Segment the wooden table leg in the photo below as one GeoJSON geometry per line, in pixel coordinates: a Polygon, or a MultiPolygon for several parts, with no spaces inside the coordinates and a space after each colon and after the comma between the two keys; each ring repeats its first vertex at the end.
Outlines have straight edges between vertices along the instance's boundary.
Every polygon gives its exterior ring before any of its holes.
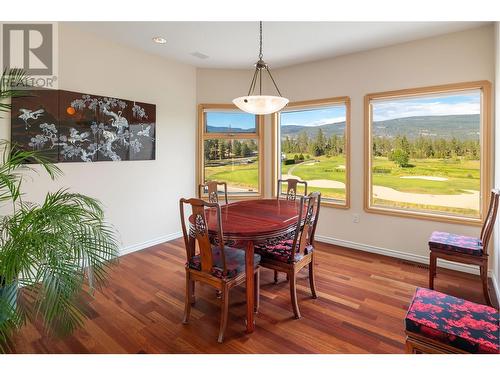
{"type": "Polygon", "coordinates": [[[254,248],[253,241],[249,241],[247,246],[246,253],[245,261],[246,281],[246,298],[247,312],[246,333],[252,333],[254,330],[254,248]]]}

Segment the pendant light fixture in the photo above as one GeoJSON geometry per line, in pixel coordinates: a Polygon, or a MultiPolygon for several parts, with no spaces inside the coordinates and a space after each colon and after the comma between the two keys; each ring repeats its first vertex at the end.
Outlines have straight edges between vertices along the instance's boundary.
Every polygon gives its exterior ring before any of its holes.
{"type": "Polygon", "coordinates": [[[233,100],[233,102],[237,107],[246,112],[258,115],[263,115],[273,113],[279,111],[287,105],[289,101],[287,98],[282,97],[281,93],[271,73],[268,65],[263,61],[262,44],[262,21],[260,21],[260,46],[259,59],[255,65],[255,70],[247,96],[238,97],[233,100]],[[267,72],[279,96],[262,95],[262,78],[263,71],[267,72]],[[259,94],[255,95],[254,93],[257,83],[259,80],[259,94]]]}

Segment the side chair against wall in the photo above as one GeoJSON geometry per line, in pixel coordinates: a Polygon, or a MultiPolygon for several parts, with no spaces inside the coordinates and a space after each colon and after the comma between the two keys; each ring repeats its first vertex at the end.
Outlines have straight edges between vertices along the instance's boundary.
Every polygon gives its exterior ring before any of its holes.
{"type": "Polygon", "coordinates": [[[313,298],[317,298],[315,282],[314,260],[314,237],[319,216],[320,204],[321,196],[319,192],[314,192],[309,195],[300,198],[300,210],[295,234],[293,239],[281,240],[274,244],[256,246],[255,251],[261,255],[261,266],[278,272],[282,272],[286,273],[290,288],[291,299],[294,315],[297,320],[301,317],[297,301],[296,288],[296,276],[299,271],[309,265],[309,279],[311,292],[313,298]]]}
{"type": "Polygon", "coordinates": [[[298,184],[303,184],[304,186],[304,196],[308,195],[307,194],[307,183],[308,182],[300,180],[291,178],[289,179],[284,179],[286,180],[278,179],[277,192],[277,197],[279,200],[282,192],[282,183],[287,183],[286,200],[296,200],[297,196],[297,188],[298,184]]]}
{"type": "Polygon", "coordinates": [[[225,204],[228,204],[227,183],[225,182],[213,181],[209,181],[204,184],[199,184],[198,189],[198,198],[201,199],[203,198],[203,194],[206,190],[208,197],[208,202],[213,203],[219,203],[219,192],[218,187],[222,185],[224,188],[223,193],[224,191],[224,196],[225,204]]]}
{"type": "MultiPolygon", "coordinates": [[[[285,199],[287,200],[291,200],[295,201],[297,197],[297,190],[298,184],[304,184],[304,196],[308,195],[307,194],[307,182],[300,180],[291,178],[283,180],[278,178],[277,187],[277,199],[280,199],[282,192],[282,183],[286,183],[287,187],[285,199]]],[[[274,282],[277,283],[278,281],[278,271],[274,270],[274,282]]]]}
{"type": "Polygon", "coordinates": [[[437,259],[440,258],[456,262],[475,265],[479,266],[485,300],[488,305],[492,306],[488,288],[488,246],[495,222],[498,210],[500,195],[500,189],[493,189],[491,192],[488,212],[482,227],[481,233],[479,238],[458,235],[445,232],[433,232],[429,241],[430,257],[429,280],[429,289],[434,289],[434,279],[436,275],[437,263],[437,259]]]}
{"type": "MultiPolygon", "coordinates": [[[[185,311],[183,323],[187,325],[190,315],[191,305],[195,303],[194,294],[194,283],[198,281],[212,286],[221,292],[221,318],[218,342],[222,344],[227,324],[229,300],[229,289],[244,283],[246,279],[245,270],[245,250],[224,246],[220,204],[216,203],[209,203],[197,198],[187,199],[181,198],[180,203],[180,210],[181,222],[187,257],[185,269],[186,273],[186,284],[185,311]],[[213,246],[210,242],[206,215],[216,215],[217,229],[217,240],[218,246],[213,246]],[[190,227],[188,232],[185,220],[185,204],[191,205],[190,227]],[[199,253],[195,254],[195,243],[198,243],[199,253]]],[[[259,267],[260,255],[254,254],[255,276],[255,311],[257,312],[259,304],[259,295],[260,271],[259,267]]]]}

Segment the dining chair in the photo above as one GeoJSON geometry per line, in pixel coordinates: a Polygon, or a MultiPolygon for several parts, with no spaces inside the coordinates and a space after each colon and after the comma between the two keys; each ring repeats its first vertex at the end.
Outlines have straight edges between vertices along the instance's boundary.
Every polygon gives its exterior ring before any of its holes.
{"type": "Polygon", "coordinates": [[[306,196],[300,197],[300,204],[298,220],[293,239],[282,239],[273,244],[260,245],[256,245],[255,250],[261,257],[260,265],[265,268],[271,269],[277,272],[282,272],[286,273],[290,288],[291,301],[295,318],[299,319],[301,316],[298,305],[296,291],[296,274],[305,267],[309,265],[309,280],[312,297],[317,298],[315,282],[314,259],[314,237],[319,216],[321,194],[318,192],[314,192],[306,196]]]}
{"type": "Polygon", "coordinates": [[[484,296],[487,304],[492,306],[488,288],[488,246],[496,219],[499,204],[500,190],[494,188],[491,192],[488,212],[482,227],[480,238],[464,236],[445,232],[433,232],[429,240],[430,257],[429,280],[429,289],[434,289],[434,280],[437,270],[437,259],[440,258],[455,262],[475,265],[479,266],[484,296]]]}
{"type": "Polygon", "coordinates": [[[224,193],[225,203],[228,204],[227,186],[226,182],[213,181],[209,181],[203,184],[199,184],[198,189],[198,198],[203,200],[203,194],[206,190],[208,197],[208,202],[213,203],[219,203],[219,193],[218,188],[221,184],[224,188],[224,193]]]}
{"type": "MultiPolygon", "coordinates": [[[[211,203],[195,198],[188,199],[180,198],[180,209],[181,223],[186,251],[187,261],[185,266],[186,280],[185,310],[183,323],[187,325],[190,315],[191,305],[195,303],[194,292],[195,281],[207,284],[221,291],[221,317],[218,342],[222,344],[228,320],[229,290],[234,287],[245,283],[246,278],[245,271],[245,250],[231,247],[225,246],[221,218],[221,209],[219,203],[211,203]],[[206,216],[207,212],[216,215],[217,228],[216,239],[217,246],[212,245],[210,241],[206,216]],[[189,218],[189,233],[186,226],[185,215],[185,204],[191,205],[191,214],[189,218]],[[196,243],[199,251],[196,255],[196,243]]],[[[254,254],[255,280],[254,294],[255,302],[255,313],[259,306],[259,278],[260,274],[259,263],[261,258],[259,254],[254,254]]]]}
{"type": "Polygon", "coordinates": [[[292,178],[288,179],[284,179],[286,180],[278,179],[277,196],[279,200],[282,193],[282,184],[285,183],[287,184],[286,200],[296,200],[297,194],[297,188],[298,184],[303,184],[304,186],[304,194],[302,195],[306,196],[307,194],[307,182],[305,181],[299,180],[297,179],[292,178]]]}

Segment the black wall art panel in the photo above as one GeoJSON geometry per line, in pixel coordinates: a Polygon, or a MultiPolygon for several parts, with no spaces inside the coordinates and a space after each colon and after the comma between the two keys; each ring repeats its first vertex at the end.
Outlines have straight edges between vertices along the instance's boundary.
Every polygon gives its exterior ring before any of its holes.
{"type": "Polygon", "coordinates": [[[150,160],[155,159],[155,135],[156,113],[156,105],[151,104],[136,102],[132,110],[133,114],[131,121],[129,125],[130,136],[129,159],[132,160],[150,160]]]}
{"type": "Polygon", "coordinates": [[[20,147],[29,150],[36,150],[49,160],[54,163],[58,161],[59,141],[57,132],[58,124],[58,113],[59,109],[58,100],[58,91],[37,89],[38,90],[27,90],[24,96],[12,99],[11,134],[11,141],[20,147]]]}
{"type": "Polygon", "coordinates": [[[11,141],[24,149],[41,150],[54,162],[85,162],[135,160],[155,160],[156,105],[62,90],[33,90],[23,97],[12,99],[11,141]]]}

